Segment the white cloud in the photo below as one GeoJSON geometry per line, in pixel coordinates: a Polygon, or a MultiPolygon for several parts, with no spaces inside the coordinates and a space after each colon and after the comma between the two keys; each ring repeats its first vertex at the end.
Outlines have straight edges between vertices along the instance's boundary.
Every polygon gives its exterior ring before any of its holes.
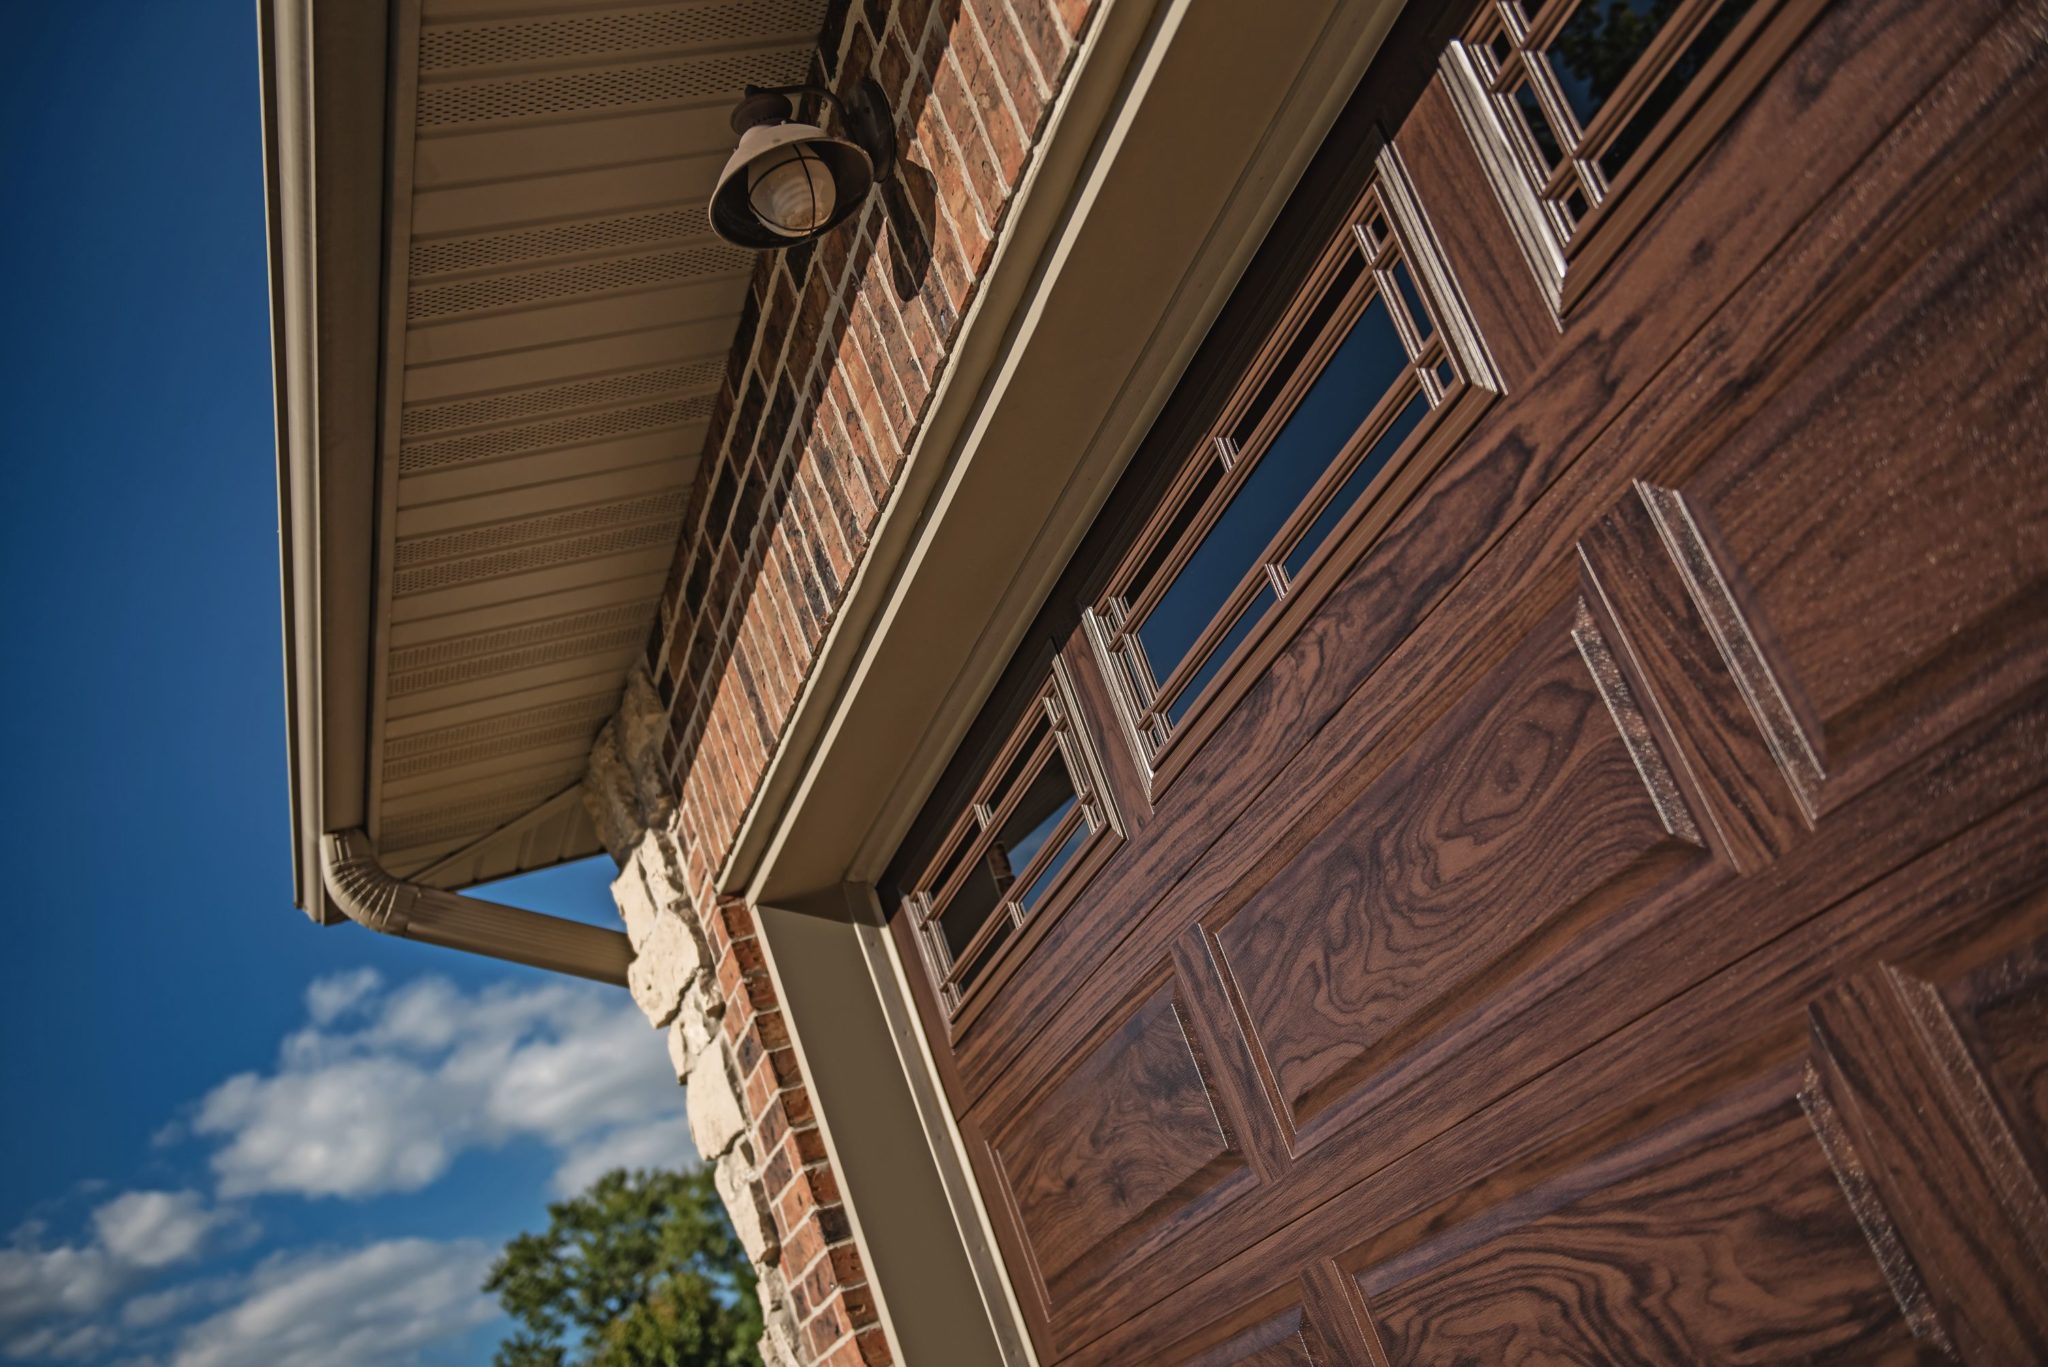
{"type": "MultiPolygon", "coordinates": [[[[15,1229],[8,1247],[0,1249],[0,1329],[17,1329],[41,1321],[96,1314],[145,1274],[197,1257],[214,1231],[239,1218],[214,1209],[195,1191],[134,1191],[114,1198],[91,1212],[95,1237],[85,1243],[43,1247],[46,1226],[35,1220],[15,1229]]],[[[96,1341],[89,1350],[80,1326],[43,1325],[9,1339],[2,1350],[7,1356],[56,1358],[89,1355],[105,1345],[96,1341]]]]}
{"type": "MultiPolygon", "coordinates": [[[[105,1306],[118,1292],[124,1279],[123,1271],[103,1249],[93,1245],[77,1246],[64,1245],[53,1248],[21,1245],[0,1250],[0,1326],[19,1326],[48,1316],[89,1314],[105,1306]]],[[[7,1350],[13,1356],[28,1356],[14,1351],[11,1342],[7,1350]]]]}
{"type": "Polygon", "coordinates": [[[381,987],[382,979],[375,969],[364,967],[353,971],[330,976],[314,981],[305,993],[308,1016],[319,1026],[331,1024],[381,987]]]}
{"type": "MultiPolygon", "coordinates": [[[[465,992],[442,978],[423,978],[390,992],[354,973],[314,983],[307,996],[314,1024],[286,1039],[273,1072],[233,1076],[203,1099],[193,1130],[222,1142],[211,1160],[224,1197],[269,1193],[353,1197],[419,1190],[439,1178],[462,1151],[526,1137],[574,1152],[625,1128],[681,1119],[681,1095],[645,1019],[624,995],[562,982],[465,992]]],[[[678,1144],[671,1162],[687,1160],[688,1147],[678,1144]]]]}
{"type": "Polygon", "coordinates": [[[232,1197],[265,1192],[291,1192],[303,1195],[361,1195],[390,1190],[418,1190],[442,1174],[450,1163],[452,1138],[428,1072],[399,1060],[363,1057],[304,1071],[288,1071],[266,1079],[250,1073],[230,1079],[207,1098],[194,1125],[200,1133],[226,1136],[229,1142],[211,1160],[223,1193],[232,1197]]]}
{"type": "Polygon", "coordinates": [[[493,1256],[480,1242],[403,1239],[374,1243],[353,1251],[305,1253],[269,1259],[254,1272],[238,1302],[184,1331],[170,1360],[175,1367],[388,1367],[413,1359],[421,1348],[450,1338],[492,1319],[496,1311],[480,1288],[493,1256]]]}
{"type": "Polygon", "coordinates": [[[80,1361],[102,1354],[115,1344],[117,1337],[111,1329],[95,1322],[62,1329],[45,1327],[20,1336],[8,1342],[3,1351],[9,1358],[80,1361]]]}
{"type": "Polygon", "coordinates": [[[665,1117],[642,1124],[622,1126],[570,1148],[550,1183],[558,1196],[574,1195],[611,1170],[621,1168],[630,1170],[685,1167],[696,1163],[697,1156],[685,1123],[677,1117],[665,1117]]]}
{"type": "Polygon", "coordinates": [[[224,1279],[210,1281],[188,1282],[163,1291],[130,1297],[122,1305],[120,1315],[123,1325],[131,1329],[146,1329],[167,1322],[209,1298],[217,1298],[224,1288],[224,1279]]]}
{"type": "Polygon", "coordinates": [[[126,1193],[94,1210],[93,1219],[100,1243],[116,1260],[138,1268],[160,1268],[185,1260],[197,1254],[210,1234],[226,1219],[221,1212],[208,1208],[204,1197],[196,1191],[138,1191],[126,1193]]]}
{"type": "Polygon", "coordinates": [[[132,1367],[347,1367],[406,1363],[493,1318],[495,1309],[480,1289],[491,1253],[475,1240],[396,1239],[350,1248],[274,1252],[249,1272],[201,1261],[247,1245],[258,1231],[238,1198],[261,1195],[354,1198],[424,1189],[469,1152],[524,1140],[555,1151],[554,1190],[571,1193],[614,1167],[676,1166],[694,1162],[682,1102],[659,1039],[625,995],[582,984],[542,982],[466,990],[438,977],[393,987],[365,969],[316,981],[306,990],[304,1026],[283,1040],[271,1068],[228,1077],[156,1141],[159,1148],[198,1140],[207,1143],[216,1189],[102,1190],[76,1232],[64,1238],[42,1221],[24,1222],[0,1247],[0,1360],[123,1362],[132,1367]]]}

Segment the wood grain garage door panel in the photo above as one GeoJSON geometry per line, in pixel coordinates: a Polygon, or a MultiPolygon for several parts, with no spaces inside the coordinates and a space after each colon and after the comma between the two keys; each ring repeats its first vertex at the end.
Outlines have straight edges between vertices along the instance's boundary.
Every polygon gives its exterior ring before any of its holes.
{"type": "MultiPolygon", "coordinates": [[[[1298,612],[1265,672],[1163,789],[1112,746],[1107,759],[1130,839],[941,1064],[1043,1357],[1058,1363],[2040,1361],[2048,1357],[2048,586],[2048,10],[1976,0],[1776,0],[1802,36],[1758,88],[1691,135],[1697,155],[1564,315],[1551,313],[1502,227],[1472,140],[1438,81],[1375,116],[1406,164],[1505,386],[1460,444],[1298,612]]],[[[1110,690],[1078,617],[1182,460],[1162,447],[1091,538],[1034,630],[1075,664],[1084,722],[1114,737],[1110,690]]],[[[1421,73],[1494,0],[1407,13],[1387,55],[1421,73]]],[[[1287,258],[1323,250],[1313,207],[1247,281],[1288,296],[1287,258]]],[[[1298,199],[1355,196],[1337,138],[1298,199]]],[[[1205,424],[1202,385],[1183,382],[1188,431],[1205,424]]],[[[1246,350],[1267,323],[1232,301],[1246,350]]],[[[1572,7],[1521,5],[1538,29],[1572,7]]]]}
{"type": "Polygon", "coordinates": [[[1802,1105],[1803,1069],[1794,1065],[1713,1100],[1697,1111],[1602,1153],[1562,1155],[1492,1179],[1499,1204],[1358,1272],[1389,1363],[1682,1362],[1757,1363],[1911,1360],[1914,1336],[1802,1105]]]}
{"type": "Polygon", "coordinates": [[[1184,1343],[1161,1352],[1158,1359],[1182,1367],[1321,1367],[1331,1361],[1328,1349],[1319,1331],[1308,1319],[1301,1304],[1296,1303],[1216,1342],[1215,1334],[1205,1335],[1206,1342],[1184,1343]]]}
{"type": "Polygon", "coordinates": [[[1733,592],[1754,609],[1763,648],[1782,659],[1789,708],[1810,736],[1825,779],[1811,798],[1817,812],[1833,810],[2018,684],[2038,678],[2048,657],[2048,619],[2039,610],[2048,580],[2048,481],[2042,477],[2042,434],[2048,430],[2048,338],[2039,291],[2012,287],[2048,274],[2048,165],[2038,156],[2023,166],[1951,166],[1955,230],[1764,408],[1686,491],[1708,535],[1742,571],[1733,592]]]}
{"type": "Polygon", "coordinates": [[[2036,945],[2016,953],[1983,970],[1958,980],[1943,994],[1952,1018],[1957,1024],[2030,1170],[2048,1175],[2048,946],[2036,945]]]}
{"type": "MultiPolygon", "coordinates": [[[[1882,965],[1839,984],[1813,1005],[1814,1083],[1837,1143],[1865,1176],[1864,1199],[1880,1243],[1892,1239],[1904,1249],[1913,1270],[1896,1278],[1908,1306],[1927,1307],[1922,1325],[1926,1338],[1970,1361],[2024,1361],[2048,1348],[2048,1196],[2018,1137],[1936,985],[1897,967],[1882,965]]],[[[2005,1000],[2040,1000],[2039,946],[1973,975],[1976,984],[1999,983],[2010,990],[2005,1000]]],[[[2038,1140],[2037,1124],[2024,1131],[2038,1140]]]]}
{"type": "Polygon", "coordinates": [[[1217,960],[1239,995],[1265,1084],[1305,1147],[1323,1123],[1335,1125],[1373,1102],[1372,1081],[1415,1047],[1527,980],[1543,980],[1554,957],[1586,928],[1624,911],[1640,914],[1659,891],[1710,860],[1673,780],[1582,601],[1562,592],[1553,610],[1254,899],[1211,926],[1217,960]]]}
{"type": "Polygon", "coordinates": [[[990,1140],[992,1163],[1002,1177],[1047,1311],[1056,1316],[1076,1290],[1102,1277],[1134,1242],[1165,1227],[1188,1223],[1238,1195],[1255,1179],[1212,1094],[1174,982],[1167,976],[1150,982],[1133,1003],[1066,1063],[990,1140]]]}

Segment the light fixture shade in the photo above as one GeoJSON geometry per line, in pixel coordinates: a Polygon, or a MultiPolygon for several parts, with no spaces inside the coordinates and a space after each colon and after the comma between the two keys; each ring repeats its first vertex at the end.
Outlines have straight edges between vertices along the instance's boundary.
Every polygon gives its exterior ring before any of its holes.
{"type": "Polygon", "coordinates": [[[751,163],[745,171],[749,186],[748,202],[759,222],[770,231],[798,240],[822,229],[829,221],[837,201],[833,177],[825,162],[803,141],[789,143],[751,163]]]}
{"type": "Polygon", "coordinates": [[[810,124],[784,122],[747,127],[720,177],[710,203],[710,223],[717,235],[737,245],[758,249],[783,249],[830,230],[865,203],[875,175],[869,156],[862,148],[810,124]]]}

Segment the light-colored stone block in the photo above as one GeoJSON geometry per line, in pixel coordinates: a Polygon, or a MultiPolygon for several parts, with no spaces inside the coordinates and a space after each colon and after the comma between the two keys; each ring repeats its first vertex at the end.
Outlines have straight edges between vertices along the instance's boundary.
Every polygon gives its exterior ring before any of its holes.
{"type": "Polygon", "coordinates": [[[622,918],[629,941],[637,953],[652,931],[657,908],[646,884],[638,853],[628,859],[611,885],[611,893],[622,918]]]}
{"type": "Polygon", "coordinates": [[[676,910],[694,923],[695,911],[678,832],[672,822],[668,828],[646,832],[635,851],[650,898],[656,905],[676,910]]]}
{"type": "Polygon", "coordinates": [[[583,785],[585,803],[605,847],[621,863],[644,831],[664,825],[676,808],[659,755],[667,718],[644,661],[635,663],[627,676],[619,710],[600,732],[590,753],[583,785]]]}
{"type": "Polygon", "coordinates": [[[797,1354],[798,1328],[793,1305],[783,1278],[777,1268],[771,1264],[758,1267],[758,1294],[763,1314],[763,1334],[758,1347],[765,1367],[798,1367],[804,1359],[797,1354]]]}
{"type": "Polygon", "coordinates": [[[672,1067],[679,1081],[686,1083],[695,1069],[698,1052],[692,1045],[683,1024],[694,1014],[685,1007],[668,1027],[667,1036],[667,1045],[672,1067]]]}
{"type": "Polygon", "coordinates": [[[705,993],[698,992],[686,995],[685,1009],[679,1016],[674,1027],[682,1036],[682,1046],[692,1060],[703,1058],[718,1034],[717,1016],[710,1008],[718,1003],[708,1001],[705,993]]]}
{"type": "Polygon", "coordinates": [[[681,1010],[684,994],[696,981],[702,958],[697,940],[679,916],[671,912],[655,913],[649,929],[635,946],[635,956],[628,970],[628,986],[635,1000],[656,1028],[666,1027],[681,1010]]]}
{"type": "Polygon", "coordinates": [[[754,1166],[741,1146],[718,1159],[714,1167],[714,1185],[726,1207],[742,1245],[756,1266],[771,1262],[778,1252],[778,1239],[754,1166]]]}
{"type": "Polygon", "coordinates": [[[719,1054],[709,1053],[700,1057],[698,1065],[687,1078],[686,1112],[693,1142],[699,1152],[706,1160],[727,1154],[748,1128],[740,1097],[730,1081],[730,1073],[719,1054]]]}

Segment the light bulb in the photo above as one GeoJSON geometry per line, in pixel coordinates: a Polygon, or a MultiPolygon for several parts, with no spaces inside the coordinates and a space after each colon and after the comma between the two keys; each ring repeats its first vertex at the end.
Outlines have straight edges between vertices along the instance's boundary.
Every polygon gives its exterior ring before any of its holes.
{"type": "Polygon", "coordinates": [[[799,143],[784,149],[785,156],[749,170],[749,201],[762,224],[774,232],[791,237],[804,237],[825,226],[837,201],[831,173],[820,158],[805,153],[799,143]]]}

